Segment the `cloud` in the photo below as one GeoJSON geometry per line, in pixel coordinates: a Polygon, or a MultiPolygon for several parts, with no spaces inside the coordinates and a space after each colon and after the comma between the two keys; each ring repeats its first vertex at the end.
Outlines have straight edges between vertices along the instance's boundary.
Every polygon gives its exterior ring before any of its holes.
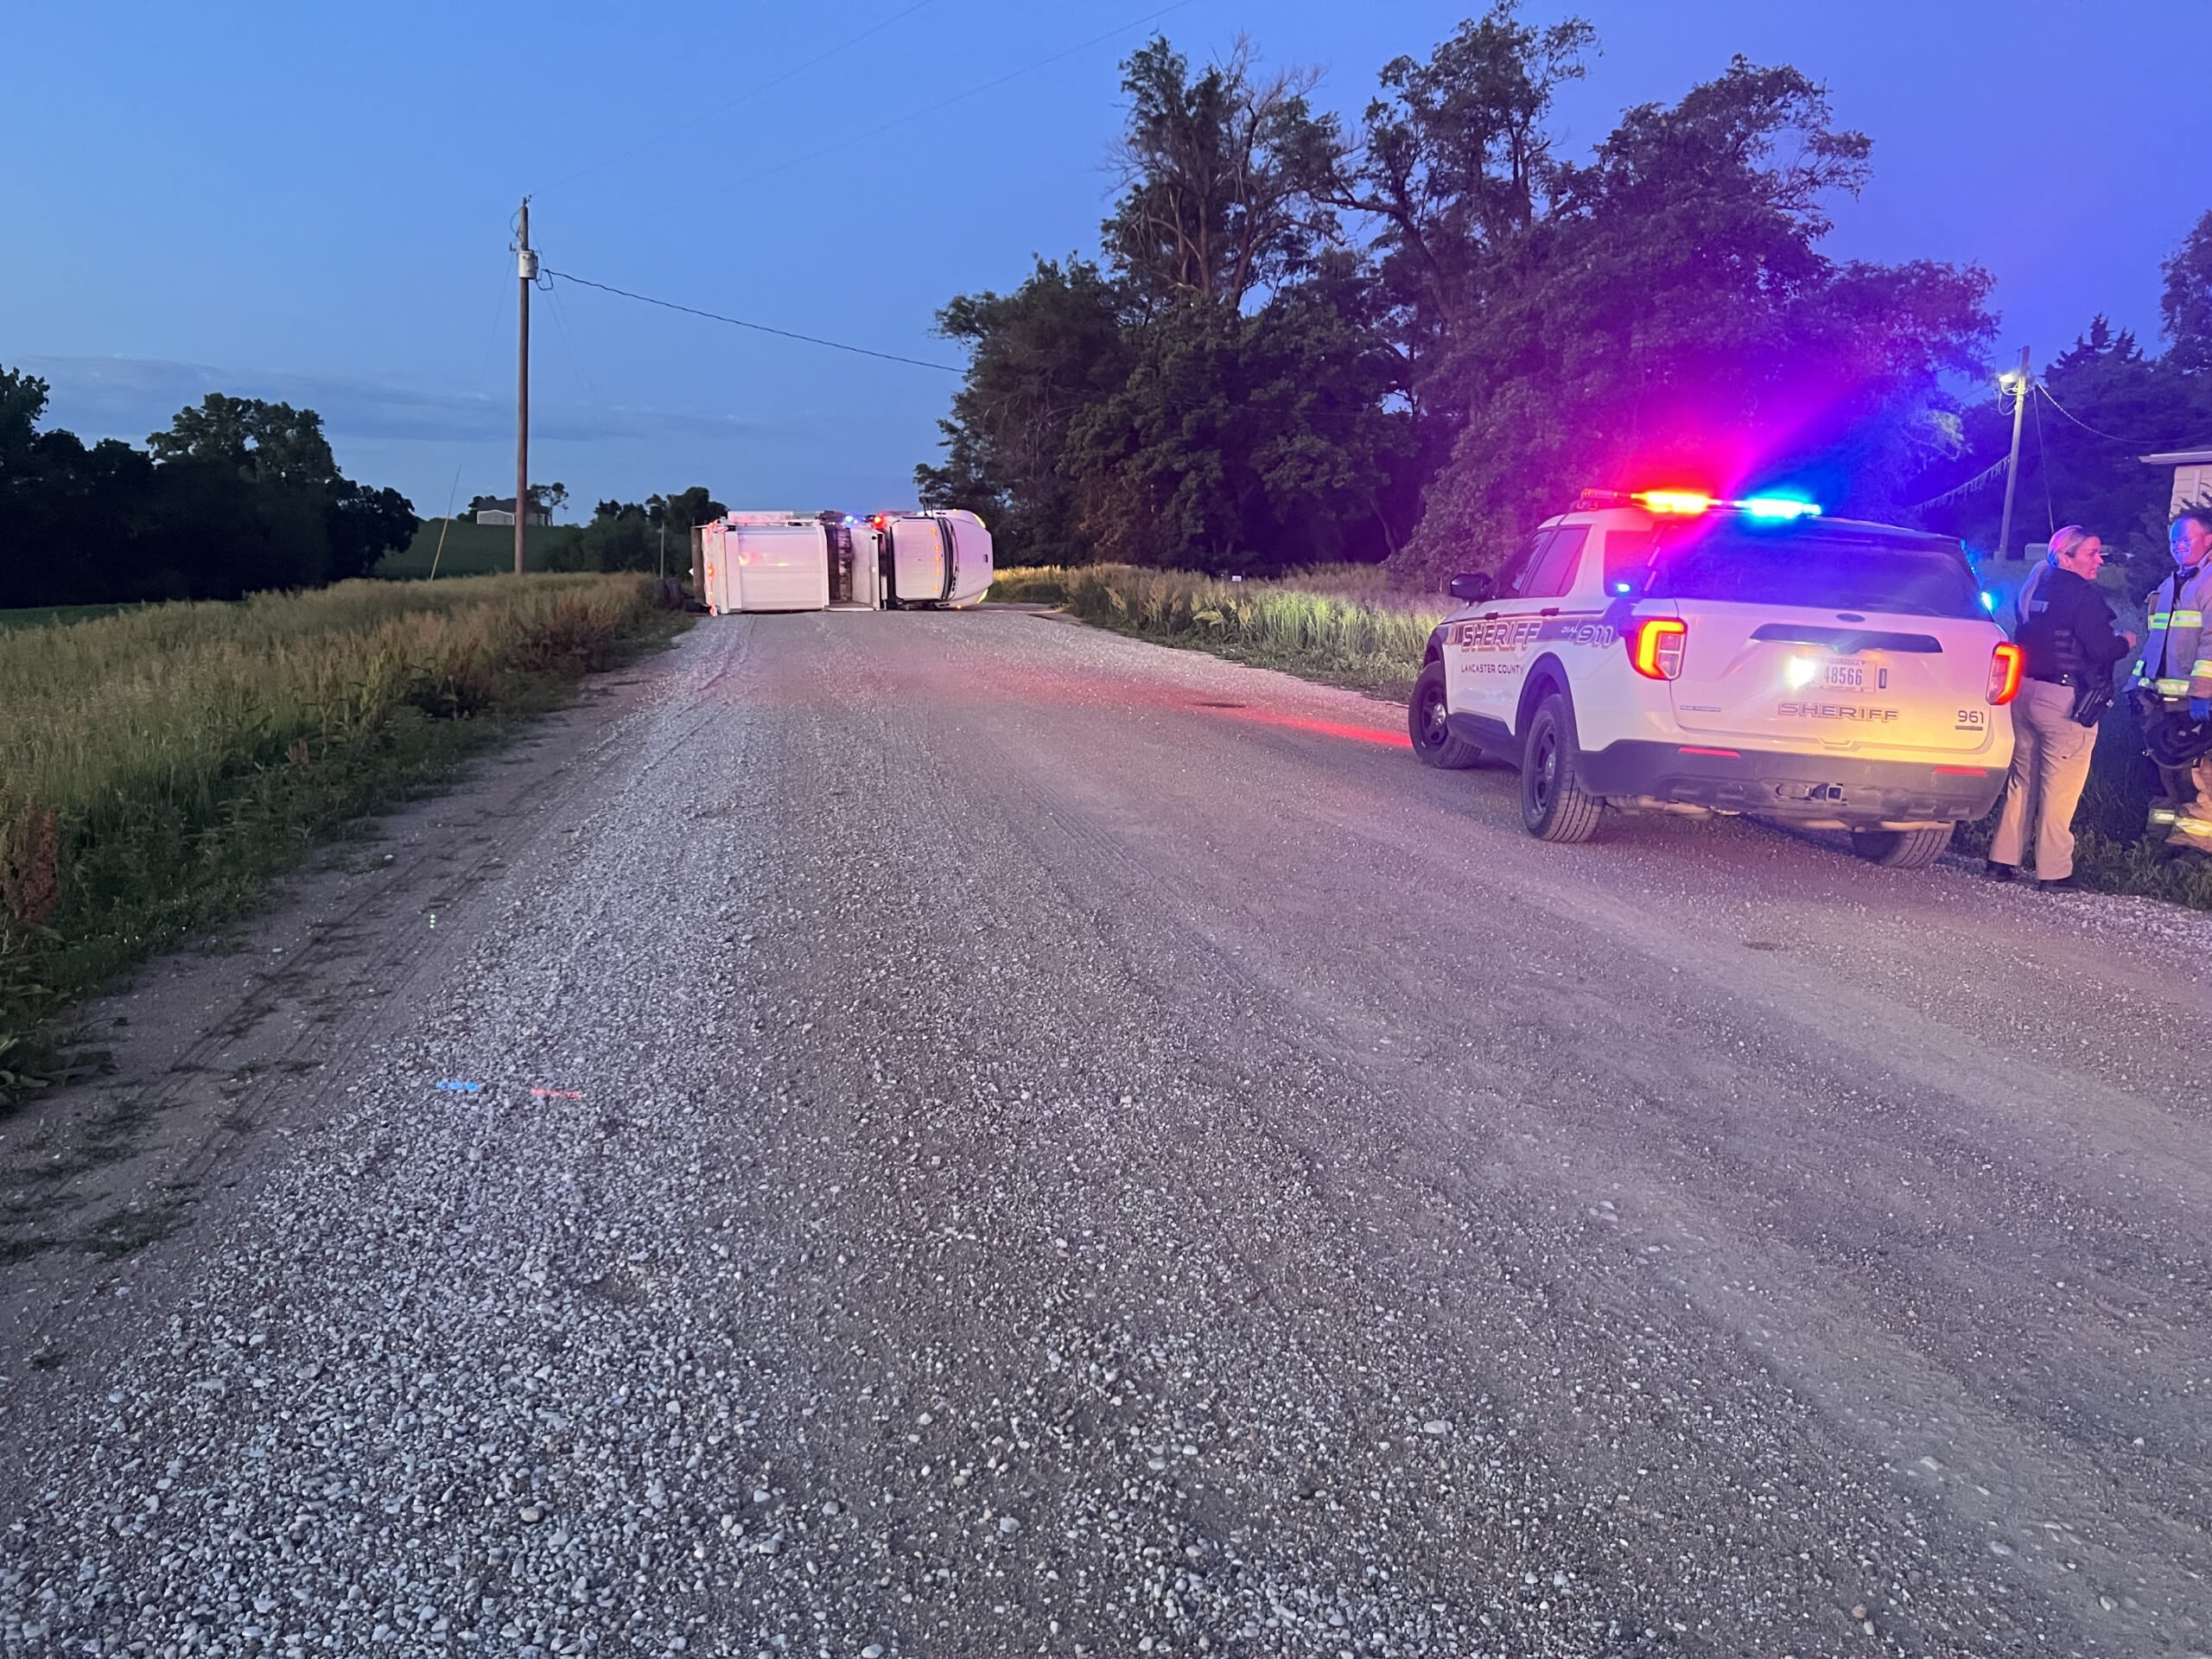
{"type": "MultiPolygon", "coordinates": [[[[44,423],[73,430],[89,441],[109,436],[142,443],[149,433],[166,429],[176,411],[216,391],[315,409],[333,439],[467,443],[512,438],[513,410],[512,402],[385,378],[214,367],[156,359],[111,357],[29,357],[15,365],[49,382],[51,395],[44,423]]],[[[726,442],[793,436],[798,423],[618,406],[589,407],[550,399],[532,404],[532,436],[550,441],[712,439],[726,442]]]]}

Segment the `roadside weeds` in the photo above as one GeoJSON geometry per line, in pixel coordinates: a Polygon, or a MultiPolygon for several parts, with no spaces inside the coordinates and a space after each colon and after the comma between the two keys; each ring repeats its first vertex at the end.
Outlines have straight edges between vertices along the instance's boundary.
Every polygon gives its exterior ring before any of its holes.
{"type": "Polygon", "coordinates": [[[559,705],[584,673],[610,667],[681,629],[685,620],[653,609],[647,578],[545,575],[417,584],[349,582],[312,593],[258,595],[241,604],[189,603],[155,607],[76,624],[0,632],[0,1107],[98,1062],[73,1046],[66,1016],[74,1001],[193,932],[249,912],[308,850],[352,833],[362,819],[443,784],[464,760],[499,745],[531,718],[559,705]]]}

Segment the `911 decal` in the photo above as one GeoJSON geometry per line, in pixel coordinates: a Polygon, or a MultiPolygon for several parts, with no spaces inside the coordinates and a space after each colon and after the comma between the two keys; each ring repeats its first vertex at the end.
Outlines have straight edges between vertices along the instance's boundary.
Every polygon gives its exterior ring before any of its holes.
{"type": "Polygon", "coordinates": [[[1462,650],[1474,652],[1516,652],[1539,642],[1607,647],[1618,642],[1618,633],[1611,624],[1586,619],[1522,617],[1484,620],[1451,625],[1451,640],[1462,650]]]}

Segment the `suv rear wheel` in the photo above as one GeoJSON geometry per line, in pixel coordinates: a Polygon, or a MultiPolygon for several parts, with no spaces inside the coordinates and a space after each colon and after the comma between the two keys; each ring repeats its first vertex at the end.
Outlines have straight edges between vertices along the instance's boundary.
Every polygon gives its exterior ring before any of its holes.
{"type": "Polygon", "coordinates": [[[1415,754],[1424,765],[1444,769],[1463,769],[1475,766],[1483,756],[1478,746],[1451,733],[1449,728],[1445,666],[1440,661],[1427,664],[1417,680],[1408,707],[1408,732],[1415,754]]]}
{"type": "Polygon", "coordinates": [[[1521,794],[1524,826],[1539,840],[1571,844],[1587,841],[1596,830],[1602,814],[1603,798],[1592,795],[1582,787],[1578,767],[1579,745],[1571,705],[1563,694],[1554,690],[1545,694],[1530,721],[1525,737],[1521,772],[1521,794]]]}
{"type": "Polygon", "coordinates": [[[1916,869],[1930,865],[1951,843],[1954,830],[1951,825],[1903,830],[1853,830],[1850,833],[1853,849],[1859,856],[1880,866],[1904,869],[1916,869]]]}

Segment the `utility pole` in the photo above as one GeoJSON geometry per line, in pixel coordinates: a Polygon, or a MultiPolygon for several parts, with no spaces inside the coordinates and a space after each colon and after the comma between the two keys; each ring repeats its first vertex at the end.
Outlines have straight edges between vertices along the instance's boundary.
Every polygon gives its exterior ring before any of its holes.
{"type": "MultiPolygon", "coordinates": [[[[515,243],[515,272],[522,280],[522,331],[515,340],[515,576],[524,571],[524,541],[531,525],[531,283],[537,280],[537,254],[531,251],[531,199],[522,196],[522,236],[515,243]]],[[[2019,434],[2014,429],[2013,449],[2019,449],[2019,434]]]]}
{"type": "Polygon", "coordinates": [[[2010,559],[2018,556],[2011,543],[2015,494],[2019,466],[2024,409],[2032,387],[2029,348],[2022,347],[2018,369],[1999,376],[1999,387],[2012,391],[2014,397],[2012,429],[1998,552],[1999,559],[2010,559]]]}

